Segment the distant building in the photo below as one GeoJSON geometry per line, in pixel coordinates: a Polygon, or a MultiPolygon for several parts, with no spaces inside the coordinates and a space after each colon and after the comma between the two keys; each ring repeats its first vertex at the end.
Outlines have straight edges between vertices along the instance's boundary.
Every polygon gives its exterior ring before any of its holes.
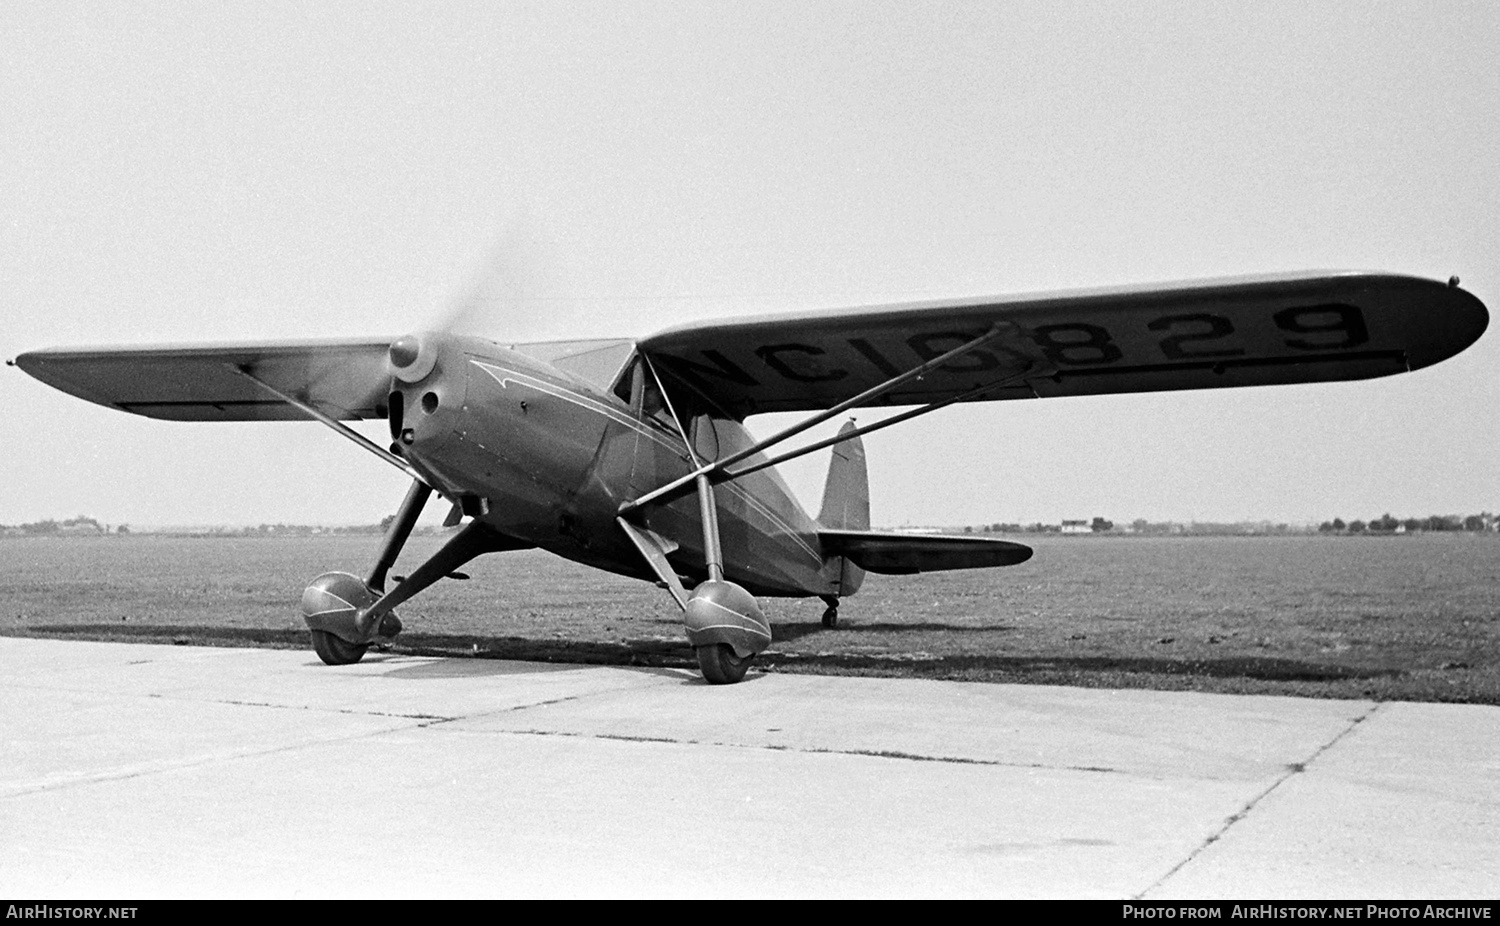
{"type": "Polygon", "coordinates": [[[1088,534],[1093,532],[1089,522],[1085,520],[1063,520],[1061,523],[1061,533],[1066,534],[1088,534]]]}

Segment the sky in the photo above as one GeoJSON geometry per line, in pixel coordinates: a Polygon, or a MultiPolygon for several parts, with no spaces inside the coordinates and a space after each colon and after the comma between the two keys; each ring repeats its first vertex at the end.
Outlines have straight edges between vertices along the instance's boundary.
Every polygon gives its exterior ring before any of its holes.
{"type": "MultiPolygon", "coordinates": [[[[1500,67],[1500,6],[1492,3],[1129,3],[691,2],[111,4],[13,0],[0,5],[0,356],[53,346],[402,334],[445,324],[506,340],[642,335],[683,321],[757,313],[1312,269],[1384,270],[1446,280],[1452,274],[1494,310],[1500,306],[1500,67]]],[[[866,438],[877,525],[948,525],[1072,518],[1311,521],[1499,510],[1500,335],[1492,331],[1463,355],[1414,374],[1358,383],[976,404],[950,408],[866,438]]],[[[0,375],[11,438],[0,451],[0,524],[86,514],[111,524],[372,523],[396,508],[405,477],[316,423],[192,424],[153,421],[74,400],[7,366],[0,375]]],[[[826,452],[788,467],[792,488],[816,511],[826,452]]],[[[762,434],[785,422],[770,417],[749,422],[762,434]]]]}

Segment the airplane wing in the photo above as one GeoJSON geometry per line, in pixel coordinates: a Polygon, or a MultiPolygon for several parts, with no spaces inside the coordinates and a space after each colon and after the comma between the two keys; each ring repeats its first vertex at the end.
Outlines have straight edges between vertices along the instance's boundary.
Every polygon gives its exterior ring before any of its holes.
{"type": "Polygon", "coordinates": [[[882,395],[878,405],[914,405],[950,399],[992,382],[1007,382],[970,400],[992,400],[1364,379],[1418,369],[1452,356],[1479,339],[1489,315],[1479,299],[1451,283],[1387,274],[1340,272],[1226,279],[1062,293],[919,303],[700,322],[664,330],[637,343],[659,368],[688,383],[738,419],[757,413],[827,409],[1000,326],[1000,337],[882,395]]]}
{"type": "Polygon", "coordinates": [[[908,574],[955,569],[980,568],[1015,565],[1029,559],[1033,552],[1031,548],[1018,543],[981,537],[908,534],[864,531],[818,530],[818,536],[825,556],[846,556],[857,565],[870,572],[886,574],[908,574]]]}
{"type": "Polygon", "coordinates": [[[19,368],[57,389],[96,403],[153,418],[188,421],[306,420],[308,416],[237,371],[242,368],[277,389],[342,420],[385,417],[390,378],[386,360],[391,338],[285,341],[254,344],[167,345],[117,348],[48,349],[21,354],[14,362],[19,368]]]}

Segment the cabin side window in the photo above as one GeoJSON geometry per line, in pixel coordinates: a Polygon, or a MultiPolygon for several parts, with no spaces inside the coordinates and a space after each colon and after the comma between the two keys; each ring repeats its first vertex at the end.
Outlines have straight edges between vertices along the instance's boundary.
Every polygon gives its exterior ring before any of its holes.
{"type": "Polygon", "coordinates": [[[637,403],[643,372],[643,366],[639,357],[634,357],[627,368],[618,378],[613,390],[613,394],[627,404],[633,409],[637,408],[637,403]]]}
{"type": "Polygon", "coordinates": [[[629,403],[633,413],[638,419],[654,424],[675,436],[680,433],[673,421],[666,401],[657,383],[637,357],[631,364],[626,375],[622,376],[614,391],[616,396],[629,403]]]}

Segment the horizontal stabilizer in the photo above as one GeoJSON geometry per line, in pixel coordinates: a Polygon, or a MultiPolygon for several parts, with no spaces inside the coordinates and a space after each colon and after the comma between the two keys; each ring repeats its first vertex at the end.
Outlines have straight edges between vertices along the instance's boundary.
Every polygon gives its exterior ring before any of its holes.
{"type": "Polygon", "coordinates": [[[1015,565],[1028,560],[1033,552],[1030,547],[1009,541],[962,536],[924,535],[867,531],[818,530],[824,556],[844,556],[859,566],[871,572],[886,574],[909,574],[934,571],[1015,565]]]}

